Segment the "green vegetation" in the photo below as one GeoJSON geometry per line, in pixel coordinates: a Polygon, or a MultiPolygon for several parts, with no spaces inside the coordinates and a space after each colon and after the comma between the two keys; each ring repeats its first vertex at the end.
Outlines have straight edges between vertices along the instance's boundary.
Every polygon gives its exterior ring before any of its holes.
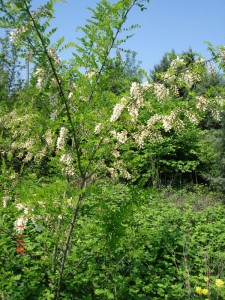
{"type": "Polygon", "coordinates": [[[129,51],[124,59],[123,45],[130,36],[127,32],[135,30],[138,24],[125,29],[125,24],[131,10],[135,7],[145,10],[148,0],[120,0],[113,4],[105,0],[99,1],[95,9],[91,8],[93,16],[81,29],[83,36],[75,43],[64,44],[64,38],[51,45],[51,38],[56,30],[50,27],[50,22],[53,17],[55,0],[48,1],[34,12],[31,0],[0,1],[0,24],[6,31],[6,36],[0,40],[0,100],[0,196],[2,203],[0,210],[1,253],[0,300],[47,299],[75,299],[80,300],[103,299],[156,299],[201,299],[220,300],[225,299],[225,218],[224,195],[225,167],[224,140],[225,122],[224,107],[225,85],[224,79],[225,61],[225,47],[208,45],[212,58],[207,61],[190,49],[178,55],[173,51],[164,55],[161,62],[153,68],[149,76],[140,66],[135,54],[129,51]],[[23,58],[33,66],[24,83],[18,75],[24,69],[19,58],[23,58]],[[58,53],[68,48],[72,48],[72,58],[68,61],[61,61],[58,53]],[[215,72],[214,63],[221,73],[215,72]]]}

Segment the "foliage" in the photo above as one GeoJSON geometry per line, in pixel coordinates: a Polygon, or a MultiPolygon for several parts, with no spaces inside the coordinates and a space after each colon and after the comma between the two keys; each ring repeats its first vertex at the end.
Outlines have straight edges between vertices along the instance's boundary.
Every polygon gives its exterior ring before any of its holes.
{"type": "MultiPolygon", "coordinates": [[[[175,299],[199,299],[195,291],[197,285],[210,290],[212,300],[220,291],[215,286],[215,280],[219,278],[224,280],[224,210],[219,199],[215,200],[215,194],[200,190],[174,192],[169,189],[160,194],[153,190],[143,190],[122,185],[112,185],[106,182],[100,182],[87,191],[86,200],[82,207],[76,231],[72,238],[66,268],[65,281],[62,287],[62,299],[121,299],[175,299]],[[208,282],[204,283],[204,277],[208,277],[208,282]]],[[[1,279],[2,291],[10,299],[17,297],[17,299],[53,299],[52,294],[55,276],[53,271],[52,258],[56,237],[59,245],[62,241],[67,221],[67,215],[71,215],[71,199],[69,193],[63,198],[60,194],[65,188],[59,180],[54,183],[34,188],[34,184],[30,182],[30,186],[18,187],[17,194],[23,202],[29,206],[29,214],[35,213],[36,218],[31,218],[24,232],[24,239],[26,255],[14,255],[16,235],[12,233],[12,222],[18,213],[12,202],[7,204],[7,211],[4,210],[4,222],[0,226],[7,234],[2,241],[3,246],[2,260],[3,264],[1,270],[4,275],[1,279]],[[37,218],[39,214],[46,217],[42,225],[43,218],[37,218]],[[32,213],[32,205],[36,209],[32,213]],[[34,226],[39,226],[38,232],[34,226]],[[60,214],[62,218],[56,218],[60,214]]],[[[74,190],[71,194],[74,200],[74,190]]]]}
{"type": "MultiPolygon", "coordinates": [[[[197,85],[205,80],[207,61],[189,52],[179,57],[172,57],[154,82],[150,77],[143,83],[143,72],[136,63],[134,55],[123,61],[121,57],[122,45],[131,36],[126,33],[139,26],[124,27],[130,12],[135,6],[144,11],[147,0],[120,0],[113,4],[105,0],[100,1],[95,8],[90,8],[93,15],[81,29],[82,34],[77,43],[64,44],[64,37],[52,45],[51,38],[56,29],[51,29],[50,22],[53,17],[55,0],[48,1],[34,12],[32,0],[0,1],[0,26],[11,30],[10,38],[14,52],[8,68],[0,67],[4,82],[8,83],[16,56],[29,59],[33,66],[29,83],[21,87],[13,77],[13,97],[11,88],[1,90],[3,103],[0,109],[0,122],[1,138],[0,155],[1,169],[0,180],[2,205],[1,209],[2,255],[1,298],[9,299],[197,299],[198,295],[207,295],[212,298],[223,295],[222,283],[225,277],[223,273],[224,225],[224,208],[220,202],[212,203],[215,196],[198,190],[193,194],[181,190],[179,205],[172,203],[174,195],[156,192],[152,189],[141,189],[135,185],[159,187],[163,185],[183,185],[191,176],[196,183],[200,173],[208,172],[215,155],[201,124],[209,112],[217,122],[224,107],[224,85],[196,89],[197,85]],[[61,60],[58,53],[69,47],[73,48],[72,58],[67,62],[61,60]],[[201,283],[204,273],[208,279],[207,288],[201,283]],[[205,203],[209,197],[210,206],[205,203]]],[[[216,49],[209,45],[213,59],[220,68],[224,69],[224,47],[216,49]]]]}

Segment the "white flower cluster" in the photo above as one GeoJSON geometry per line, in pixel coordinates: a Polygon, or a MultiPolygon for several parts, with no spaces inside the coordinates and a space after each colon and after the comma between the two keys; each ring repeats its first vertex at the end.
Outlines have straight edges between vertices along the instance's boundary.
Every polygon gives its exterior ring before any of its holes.
{"type": "Polygon", "coordinates": [[[149,90],[150,90],[150,87],[151,89],[153,85],[151,83],[145,82],[141,84],[142,91],[145,92],[149,90]]]}
{"type": "Polygon", "coordinates": [[[158,83],[154,83],[153,86],[153,91],[157,98],[159,102],[161,102],[166,99],[169,95],[169,89],[164,86],[166,85],[158,83]]]}
{"type": "Polygon", "coordinates": [[[139,113],[139,109],[135,103],[133,105],[132,103],[129,107],[128,105],[128,111],[131,118],[131,122],[135,122],[137,120],[139,113]]]}
{"type": "Polygon", "coordinates": [[[183,79],[185,84],[190,88],[194,85],[195,81],[194,78],[193,73],[188,70],[183,74],[182,79],[183,79]]]}
{"type": "Polygon", "coordinates": [[[207,99],[203,96],[196,96],[197,101],[196,106],[197,109],[204,111],[206,111],[209,105],[209,103],[207,99]]]}
{"type": "Polygon", "coordinates": [[[214,66],[210,64],[208,67],[208,69],[211,75],[214,76],[216,75],[216,71],[215,66],[214,66]]]}
{"type": "Polygon", "coordinates": [[[141,128],[143,129],[138,132],[133,134],[132,136],[135,142],[138,146],[139,148],[143,148],[144,146],[145,140],[149,135],[149,130],[146,128],[141,128]]]}
{"type": "Polygon", "coordinates": [[[191,123],[196,124],[198,124],[199,120],[199,118],[197,114],[193,112],[189,111],[186,110],[185,113],[186,117],[187,116],[191,123]]]}
{"type": "Polygon", "coordinates": [[[10,37],[9,38],[11,42],[16,42],[17,40],[21,35],[27,31],[27,28],[25,26],[21,26],[17,28],[10,33],[10,37]]]}
{"type": "Polygon", "coordinates": [[[2,199],[2,204],[5,209],[7,205],[7,203],[10,199],[10,196],[3,196],[2,199]]]}
{"type": "Polygon", "coordinates": [[[177,56],[176,59],[172,60],[171,65],[172,68],[176,70],[177,69],[185,64],[184,59],[182,59],[177,56]]]}
{"type": "Polygon", "coordinates": [[[184,126],[184,122],[178,117],[179,111],[180,110],[173,110],[169,115],[163,116],[162,115],[162,119],[161,117],[163,127],[166,132],[170,131],[172,128],[176,131],[177,131],[181,130],[184,126]]]}
{"type": "Polygon", "coordinates": [[[139,109],[143,107],[144,103],[143,95],[145,91],[147,91],[150,87],[151,85],[147,82],[140,84],[136,82],[133,82],[130,89],[130,99],[125,99],[127,100],[125,101],[130,100],[131,102],[131,103],[127,108],[128,111],[131,118],[131,121],[134,122],[137,120],[139,113],[139,109]]]}
{"type": "Polygon", "coordinates": [[[62,171],[63,173],[68,175],[70,176],[74,176],[75,174],[75,170],[73,166],[73,158],[71,154],[70,153],[67,153],[63,154],[60,158],[60,162],[65,166],[62,169],[62,171]]]}
{"type": "Polygon", "coordinates": [[[51,11],[48,8],[44,6],[41,7],[36,11],[31,12],[31,14],[34,19],[38,19],[42,17],[48,17],[52,15],[51,11]]]}
{"type": "Polygon", "coordinates": [[[222,61],[225,62],[225,47],[221,47],[219,50],[221,57],[222,61]]]}
{"type": "Polygon", "coordinates": [[[35,227],[35,229],[39,232],[40,232],[44,229],[43,228],[38,221],[39,221],[43,218],[39,215],[34,215],[30,217],[31,222],[32,222],[35,227]]]}
{"type": "Polygon", "coordinates": [[[112,167],[108,167],[107,169],[109,172],[112,179],[117,179],[118,178],[118,174],[116,170],[114,170],[116,169],[112,167]]]}
{"type": "Polygon", "coordinates": [[[142,85],[136,82],[133,82],[130,89],[130,95],[133,100],[134,100],[136,105],[138,109],[142,107],[143,105],[143,92],[142,88],[146,89],[147,84],[142,85]]]}
{"type": "Polygon", "coordinates": [[[38,76],[37,79],[36,87],[39,89],[45,88],[44,87],[46,82],[47,76],[46,70],[45,70],[42,68],[37,68],[35,72],[36,75],[38,76]]]}
{"type": "Polygon", "coordinates": [[[212,110],[211,108],[211,111],[212,115],[215,120],[220,121],[221,119],[221,114],[219,110],[213,108],[212,110]]]}
{"type": "Polygon", "coordinates": [[[23,233],[25,228],[28,221],[28,218],[27,217],[23,215],[23,216],[20,217],[16,219],[15,223],[14,221],[14,225],[16,232],[18,232],[20,234],[22,234],[23,233]]]}
{"type": "Polygon", "coordinates": [[[99,124],[96,124],[94,131],[95,134],[100,134],[102,127],[102,123],[97,123],[99,124]]]}
{"type": "Polygon", "coordinates": [[[156,123],[162,119],[162,116],[158,114],[154,114],[156,115],[151,116],[147,122],[147,128],[149,129],[150,128],[156,123]]]}
{"type": "Polygon", "coordinates": [[[121,132],[117,132],[114,130],[112,131],[111,132],[112,136],[116,139],[117,139],[117,141],[121,144],[125,144],[128,138],[127,135],[127,130],[122,130],[121,132]]]}
{"type": "Polygon", "coordinates": [[[48,146],[52,146],[54,141],[54,136],[50,128],[49,128],[44,135],[45,140],[48,146]]]}
{"type": "Polygon", "coordinates": [[[49,47],[48,52],[49,56],[54,60],[56,66],[59,66],[61,61],[59,56],[56,52],[56,49],[52,46],[53,47],[49,47]]]}
{"type": "Polygon", "coordinates": [[[225,98],[224,98],[221,96],[216,96],[215,99],[217,105],[223,107],[225,103],[225,98]]]}
{"type": "Polygon", "coordinates": [[[57,150],[63,150],[65,145],[65,141],[68,133],[68,129],[65,127],[61,127],[60,130],[59,136],[57,140],[56,146],[57,150]]]}
{"type": "Polygon", "coordinates": [[[90,80],[91,78],[92,80],[92,77],[96,75],[96,72],[94,71],[90,71],[86,72],[85,76],[90,80]]]}
{"type": "Polygon", "coordinates": [[[20,210],[24,210],[24,214],[26,214],[27,216],[28,212],[28,207],[27,207],[23,204],[21,203],[19,203],[14,206],[17,208],[20,212],[20,210]]]}
{"type": "Polygon", "coordinates": [[[42,159],[43,158],[47,155],[47,147],[46,146],[43,148],[39,151],[37,151],[39,152],[35,154],[34,157],[35,162],[38,162],[39,163],[42,159]]]}
{"type": "Polygon", "coordinates": [[[67,154],[63,154],[60,158],[60,163],[61,161],[64,165],[68,166],[71,166],[73,163],[73,159],[71,154],[69,153],[65,153],[67,154]]]}
{"type": "Polygon", "coordinates": [[[28,207],[21,203],[19,203],[15,205],[16,207],[19,211],[23,210],[23,215],[16,219],[16,221],[14,223],[15,230],[19,233],[22,234],[25,228],[28,221],[28,216],[27,216],[29,211],[28,208],[28,207]]]}
{"type": "Polygon", "coordinates": [[[112,117],[111,115],[110,122],[116,122],[118,120],[121,115],[124,108],[124,104],[122,103],[117,103],[114,107],[112,117]]]}

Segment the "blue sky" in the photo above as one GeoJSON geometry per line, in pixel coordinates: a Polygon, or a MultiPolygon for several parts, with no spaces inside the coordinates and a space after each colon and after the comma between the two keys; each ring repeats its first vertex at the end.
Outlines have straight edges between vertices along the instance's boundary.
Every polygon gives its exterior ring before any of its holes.
{"type": "MultiPolygon", "coordinates": [[[[207,45],[203,42],[208,41],[216,46],[221,45],[225,45],[225,0],[152,0],[147,6],[148,10],[141,12],[139,8],[132,11],[128,20],[128,24],[138,24],[142,27],[134,31],[135,35],[124,46],[124,48],[133,50],[137,52],[137,59],[142,61],[142,66],[147,72],[160,61],[164,53],[174,49],[178,54],[190,48],[207,58],[211,55],[207,50],[207,45]]],[[[76,31],[76,27],[85,24],[85,20],[92,15],[87,9],[87,7],[94,7],[98,1],[96,0],[84,0],[80,1],[72,0],[68,0],[67,3],[60,3],[56,4],[56,8],[54,24],[58,27],[58,31],[57,35],[66,37],[66,41],[75,40],[78,35],[76,31]]]]}
{"type": "MultiPolygon", "coordinates": [[[[221,45],[225,45],[225,0],[152,0],[147,6],[147,10],[143,12],[138,9],[134,9],[131,13],[128,19],[128,25],[135,24],[142,26],[134,31],[135,35],[123,47],[137,52],[137,60],[142,61],[142,66],[147,72],[160,61],[164,53],[174,49],[178,54],[191,48],[196,52],[202,54],[205,58],[209,58],[210,54],[207,50],[207,46],[204,42],[209,40],[214,46],[221,45]]],[[[55,35],[55,39],[65,35],[66,42],[72,41],[76,41],[76,37],[80,34],[75,30],[79,26],[85,25],[85,20],[91,17],[91,13],[86,7],[95,7],[97,0],[67,0],[67,3],[56,3],[55,18],[52,25],[58,27],[58,31],[55,35]]],[[[45,0],[32,0],[35,6],[45,3],[45,0]]],[[[65,58],[69,58],[70,54],[68,51],[61,55],[65,58]]]]}

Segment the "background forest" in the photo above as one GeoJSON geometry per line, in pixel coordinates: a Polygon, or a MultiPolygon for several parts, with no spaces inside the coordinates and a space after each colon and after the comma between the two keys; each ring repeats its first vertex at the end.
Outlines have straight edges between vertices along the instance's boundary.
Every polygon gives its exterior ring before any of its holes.
{"type": "Polygon", "coordinates": [[[108,1],[101,0],[95,8],[91,8],[92,16],[80,30],[83,36],[76,41],[65,45],[63,37],[52,45],[51,39],[56,30],[49,24],[53,17],[56,0],[51,0],[34,11],[31,0],[0,0],[0,23],[6,34],[0,40],[0,195],[2,202],[0,208],[0,239],[1,253],[0,300],[47,299],[116,299],[121,300],[152,299],[192,299],[225,300],[225,209],[224,204],[225,182],[225,78],[225,47],[208,44],[211,59],[206,60],[192,49],[184,49],[184,53],[167,52],[149,74],[141,68],[134,52],[125,50],[123,46],[137,25],[126,27],[126,22],[132,9],[137,6],[143,12],[149,0],[119,0],[112,4],[108,1]],[[71,59],[65,61],[60,58],[60,53],[67,48],[71,48],[71,59]]]}

